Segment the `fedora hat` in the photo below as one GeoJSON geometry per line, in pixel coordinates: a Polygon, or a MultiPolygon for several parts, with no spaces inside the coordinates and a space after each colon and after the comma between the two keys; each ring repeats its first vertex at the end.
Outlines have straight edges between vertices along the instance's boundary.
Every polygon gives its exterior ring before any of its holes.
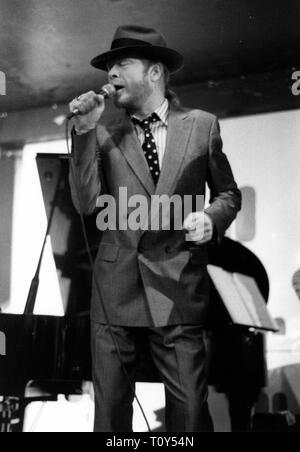
{"type": "Polygon", "coordinates": [[[131,53],[144,58],[165,64],[169,71],[173,73],[179,70],[183,67],[183,56],[176,51],[167,47],[167,44],[164,38],[160,33],[153,29],[140,26],[131,25],[119,26],[113,38],[110,50],[97,56],[91,60],[91,65],[96,68],[107,71],[107,64],[110,60],[124,56],[131,53]]]}

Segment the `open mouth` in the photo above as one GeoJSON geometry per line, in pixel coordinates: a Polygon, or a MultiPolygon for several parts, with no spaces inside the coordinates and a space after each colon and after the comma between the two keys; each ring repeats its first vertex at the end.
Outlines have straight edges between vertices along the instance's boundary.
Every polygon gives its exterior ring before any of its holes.
{"type": "Polygon", "coordinates": [[[124,90],[124,86],[120,85],[114,85],[114,86],[116,90],[116,92],[120,92],[123,88],[124,90]]]}

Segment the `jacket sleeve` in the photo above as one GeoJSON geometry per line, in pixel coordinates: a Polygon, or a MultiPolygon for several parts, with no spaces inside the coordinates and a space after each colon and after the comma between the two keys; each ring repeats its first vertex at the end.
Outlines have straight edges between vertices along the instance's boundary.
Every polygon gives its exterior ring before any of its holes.
{"type": "Polygon", "coordinates": [[[97,137],[96,130],[93,130],[83,135],[77,135],[73,129],[72,134],[72,157],[70,161],[69,176],[69,180],[72,198],[76,210],[86,215],[92,214],[95,212],[97,199],[102,190],[101,175],[101,161],[100,150],[97,141],[97,137]]]}
{"type": "Polygon", "coordinates": [[[236,217],[238,212],[241,208],[241,193],[236,184],[230,165],[226,156],[222,150],[222,140],[220,134],[220,126],[216,117],[210,130],[209,145],[208,170],[208,184],[211,194],[210,205],[205,211],[211,218],[214,224],[219,242],[224,235],[226,230],[236,217]]]}

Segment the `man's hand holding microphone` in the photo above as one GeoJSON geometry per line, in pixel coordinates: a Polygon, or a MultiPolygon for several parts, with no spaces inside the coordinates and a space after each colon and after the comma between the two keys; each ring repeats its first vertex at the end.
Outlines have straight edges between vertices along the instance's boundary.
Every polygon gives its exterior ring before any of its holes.
{"type": "Polygon", "coordinates": [[[81,95],[73,100],[69,105],[70,111],[71,112],[68,116],[68,120],[73,118],[76,132],[78,135],[84,134],[96,128],[97,124],[98,123],[105,108],[105,98],[113,97],[116,91],[114,85],[108,84],[103,86],[98,95],[94,91],[90,91],[86,93],[81,95]]]}

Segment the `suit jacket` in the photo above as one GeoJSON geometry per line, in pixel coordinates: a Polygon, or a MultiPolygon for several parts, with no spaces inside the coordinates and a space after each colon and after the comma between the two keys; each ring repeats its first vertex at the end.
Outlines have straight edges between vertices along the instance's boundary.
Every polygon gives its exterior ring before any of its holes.
{"type": "MultiPolygon", "coordinates": [[[[152,195],[190,195],[195,199],[196,195],[205,195],[206,182],[210,188],[211,198],[209,207],[205,211],[213,221],[219,241],[240,209],[241,197],[227,159],[223,152],[217,117],[203,111],[171,107],[168,123],[167,142],[159,180],[155,187],[139,141],[129,116],[124,112],[110,123],[98,126],[96,130],[80,136],[73,135],[73,159],[71,163],[78,189],[75,190],[73,177],[69,177],[74,205],[86,214],[94,213],[98,194],[106,193],[115,197],[118,211],[119,205],[119,187],[127,187],[129,197],[136,194],[143,195],[150,201],[152,195]]],[[[172,228],[168,231],[162,229],[156,230],[108,230],[103,232],[96,260],[94,277],[98,282],[101,293],[102,303],[96,289],[94,280],[91,313],[92,320],[103,323],[108,322],[103,310],[103,302],[111,324],[127,326],[163,326],[179,324],[204,324],[209,295],[209,281],[206,269],[208,261],[207,245],[198,246],[185,240],[185,232],[172,228]]]]}

